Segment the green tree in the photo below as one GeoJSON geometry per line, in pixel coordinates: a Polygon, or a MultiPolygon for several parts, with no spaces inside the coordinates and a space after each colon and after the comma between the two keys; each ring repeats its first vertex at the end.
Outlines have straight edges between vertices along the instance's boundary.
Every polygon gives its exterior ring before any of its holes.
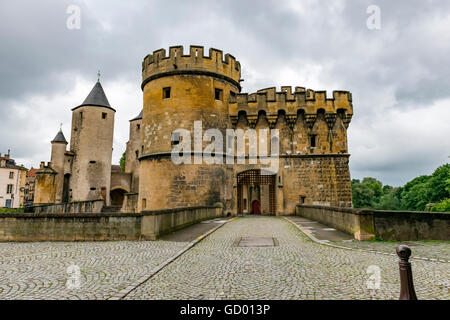
{"type": "Polygon", "coordinates": [[[125,151],[122,155],[122,157],[120,159],[120,165],[122,172],[125,172],[126,160],[126,153],[125,151]]]}
{"type": "Polygon", "coordinates": [[[360,183],[359,180],[352,180],[352,190],[353,206],[356,208],[371,208],[373,204],[373,199],[375,194],[373,190],[366,184],[360,183]]]}
{"type": "Polygon", "coordinates": [[[431,208],[431,211],[434,212],[450,212],[450,198],[449,198],[442,200],[442,201],[431,208]]]}
{"type": "Polygon", "coordinates": [[[397,190],[399,188],[393,188],[390,186],[384,186],[390,188],[384,188],[383,186],[383,192],[384,194],[380,197],[379,202],[375,205],[375,209],[384,210],[397,210],[401,209],[400,199],[398,195],[397,190]]]}
{"type": "Polygon", "coordinates": [[[437,168],[431,176],[429,183],[430,188],[429,195],[430,197],[428,202],[432,202],[436,203],[446,199],[450,197],[450,164],[446,164],[437,168]]]}
{"type": "Polygon", "coordinates": [[[423,175],[413,179],[404,186],[402,190],[401,197],[401,205],[402,209],[416,211],[423,211],[428,203],[428,200],[430,196],[430,188],[429,184],[430,176],[423,175]]]}

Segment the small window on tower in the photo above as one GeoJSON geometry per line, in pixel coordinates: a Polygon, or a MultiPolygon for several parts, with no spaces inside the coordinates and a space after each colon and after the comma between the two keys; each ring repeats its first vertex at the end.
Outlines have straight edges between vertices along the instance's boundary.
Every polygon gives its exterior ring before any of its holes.
{"type": "Polygon", "coordinates": [[[107,119],[107,113],[104,113],[103,111],[102,115],[102,119],[107,119]]]}
{"type": "Polygon", "coordinates": [[[137,124],[137,130],[140,130],[140,124],[137,124]]]}
{"type": "Polygon", "coordinates": [[[222,100],[223,98],[223,90],[218,88],[215,88],[215,99],[218,100],[222,100]]]}
{"type": "Polygon", "coordinates": [[[83,112],[80,112],[80,119],[84,118],[83,117],[83,112]]]}
{"type": "Polygon", "coordinates": [[[137,150],[135,151],[136,157],[137,158],[139,158],[139,150],[137,150]]]}
{"type": "Polygon", "coordinates": [[[316,135],[310,135],[310,146],[312,147],[316,147],[316,135]]]}
{"type": "Polygon", "coordinates": [[[91,187],[90,190],[93,191],[97,189],[95,187],[91,187]]]}
{"type": "Polygon", "coordinates": [[[172,145],[178,145],[180,142],[180,136],[179,132],[172,132],[172,145]]]}
{"type": "Polygon", "coordinates": [[[167,99],[170,98],[171,90],[171,88],[170,87],[167,87],[163,88],[163,99],[167,99]]]}

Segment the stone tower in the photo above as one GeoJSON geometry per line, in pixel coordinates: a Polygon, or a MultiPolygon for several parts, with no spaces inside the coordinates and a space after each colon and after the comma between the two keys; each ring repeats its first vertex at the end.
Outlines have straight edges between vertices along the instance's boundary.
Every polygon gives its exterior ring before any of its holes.
{"type": "Polygon", "coordinates": [[[129,140],[126,145],[126,158],[125,173],[131,173],[131,192],[138,192],[139,188],[139,159],[142,145],[141,140],[142,112],[142,110],[138,116],[130,120],[129,140]]]}
{"type": "Polygon", "coordinates": [[[52,147],[51,152],[51,164],[54,171],[56,171],[55,182],[55,203],[61,203],[62,201],[64,178],[65,157],[66,147],[68,143],[65,138],[63,133],[61,129],[60,130],[55,137],[51,142],[52,147]]]}
{"type": "Polygon", "coordinates": [[[234,57],[228,54],[224,57],[221,50],[209,49],[209,55],[205,57],[203,47],[191,46],[188,54],[184,55],[182,46],[169,47],[169,54],[162,48],[145,57],[142,66],[143,113],[141,134],[139,198],[138,211],[149,209],[160,209],[185,206],[202,205],[211,205],[220,201],[225,193],[231,193],[226,166],[218,166],[202,164],[192,165],[175,165],[171,159],[172,146],[181,141],[172,141],[172,131],[182,128],[190,131],[193,137],[194,121],[202,121],[203,131],[212,128],[219,129],[225,138],[225,129],[230,126],[229,113],[229,96],[236,96],[240,91],[240,64],[234,57]]]}
{"type": "Polygon", "coordinates": [[[82,201],[99,199],[103,199],[108,206],[110,202],[111,167],[115,111],[110,105],[102,87],[98,80],[97,82],[87,97],[82,104],[72,109],[72,126],[70,147],[70,151],[74,154],[70,180],[72,196],[72,201],[82,201]]]}

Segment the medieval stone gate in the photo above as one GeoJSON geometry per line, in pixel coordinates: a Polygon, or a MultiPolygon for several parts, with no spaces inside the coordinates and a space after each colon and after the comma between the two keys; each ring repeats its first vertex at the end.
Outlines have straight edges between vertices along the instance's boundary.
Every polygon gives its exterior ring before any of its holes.
{"type": "Polygon", "coordinates": [[[239,214],[248,213],[253,213],[251,206],[253,201],[260,201],[268,200],[268,213],[271,215],[276,215],[276,200],[275,191],[276,175],[262,175],[260,169],[254,169],[250,170],[244,171],[237,175],[237,200],[238,212],[239,214]],[[261,191],[261,189],[268,187],[268,191],[265,195],[261,191]],[[252,190],[257,191],[257,199],[254,198],[254,193],[252,196],[252,190]]]}

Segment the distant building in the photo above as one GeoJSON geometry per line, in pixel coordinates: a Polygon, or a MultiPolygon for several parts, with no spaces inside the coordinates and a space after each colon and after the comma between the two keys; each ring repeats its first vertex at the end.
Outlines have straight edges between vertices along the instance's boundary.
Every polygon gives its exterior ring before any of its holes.
{"type": "Polygon", "coordinates": [[[10,158],[10,154],[9,153],[2,156],[0,153],[0,207],[13,208],[17,208],[22,207],[24,203],[24,199],[26,175],[27,169],[22,166],[17,166],[14,159],[10,158]]]}
{"type": "Polygon", "coordinates": [[[35,188],[36,174],[39,169],[35,168],[31,168],[26,174],[25,190],[24,199],[24,206],[29,206],[33,204],[34,202],[34,194],[35,188]]]}

